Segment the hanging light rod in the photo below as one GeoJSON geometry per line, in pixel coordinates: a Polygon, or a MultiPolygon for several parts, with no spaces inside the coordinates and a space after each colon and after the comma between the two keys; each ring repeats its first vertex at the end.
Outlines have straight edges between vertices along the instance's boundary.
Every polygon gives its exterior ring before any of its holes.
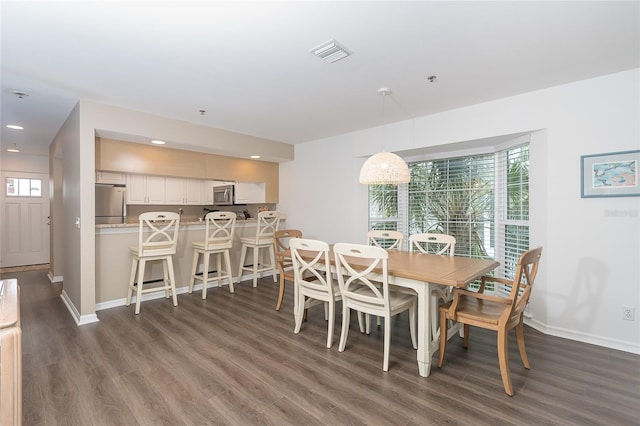
{"type": "MultiPolygon", "coordinates": [[[[366,185],[383,184],[391,184],[396,185],[402,183],[410,183],[410,174],[408,166],[404,160],[396,154],[384,151],[376,154],[366,160],[361,169],[359,178],[359,182],[366,185]]],[[[384,109],[384,97],[393,94],[390,88],[380,88],[377,93],[382,96],[383,111],[384,109]]]]}

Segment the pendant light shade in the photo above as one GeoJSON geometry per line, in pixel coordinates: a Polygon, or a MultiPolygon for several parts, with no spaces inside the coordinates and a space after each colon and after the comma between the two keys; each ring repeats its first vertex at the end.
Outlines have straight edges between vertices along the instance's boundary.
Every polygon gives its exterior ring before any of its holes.
{"type": "MultiPolygon", "coordinates": [[[[396,154],[384,151],[376,154],[366,160],[361,169],[359,178],[359,182],[366,185],[387,184],[397,185],[397,184],[410,182],[410,174],[408,166],[404,160],[396,154]]],[[[387,88],[382,88],[377,91],[382,97],[382,107],[384,116],[384,98],[393,92],[387,88]]],[[[384,142],[384,123],[383,125],[383,144],[384,142]]]]}
{"type": "Polygon", "coordinates": [[[407,165],[403,159],[397,155],[389,152],[381,152],[370,157],[363,165],[360,172],[359,183],[368,185],[375,184],[397,184],[410,182],[410,173],[407,165]]]}

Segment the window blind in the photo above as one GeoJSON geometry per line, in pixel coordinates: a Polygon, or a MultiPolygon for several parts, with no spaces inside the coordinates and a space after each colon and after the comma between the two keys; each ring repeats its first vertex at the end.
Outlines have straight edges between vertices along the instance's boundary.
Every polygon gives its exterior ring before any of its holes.
{"type": "Polygon", "coordinates": [[[499,261],[501,265],[497,272],[499,276],[512,279],[514,275],[519,256],[525,251],[529,249],[529,145],[525,144],[496,153],[496,162],[498,171],[497,178],[501,181],[496,187],[496,210],[498,214],[496,218],[496,239],[501,242],[495,254],[495,259],[499,261]]]}
{"type": "Polygon", "coordinates": [[[493,153],[415,162],[410,163],[411,183],[399,185],[370,185],[369,190],[369,229],[387,229],[401,231],[406,236],[403,249],[408,249],[408,236],[418,233],[444,233],[456,237],[455,254],[459,256],[496,259],[502,265],[495,271],[497,276],[513,278],[519,255],[529,248],[529,142],[493,153]]]}
{"type": "Polygon", "coordinates": [[[415,163],[411,163],[412,179],[408,191],[408,234],[425,233],[442,233],[452,235],[456,238],[455,254],[461,256],[484,258],[493,257],[493,245],[492,233],[494,198],[493,190],[494,184],[494,156],[490,154],[415,163]]]}

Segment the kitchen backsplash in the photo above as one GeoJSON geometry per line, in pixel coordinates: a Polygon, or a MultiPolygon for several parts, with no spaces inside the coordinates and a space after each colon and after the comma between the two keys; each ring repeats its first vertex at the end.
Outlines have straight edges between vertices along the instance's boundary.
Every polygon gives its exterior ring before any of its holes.
{"type": "Polygon", "coordinates": [[[181,206],[175,205],[127,205],[126,214],[128,222],[136,221],[139,215],[146,212],[160,211],[180,212],[177,210],[182,209],[182,220],[192,220],[203,217],[206,213],[204,209],[226,211],[239,212],[248,211],[252,218],[257,218],[258,210],[266,207],[270,210],[276,210],[276,204],[257,204],[255,205],[221,206],[201,205],[202,206],[190,205],[185,205],[181,206]]]}

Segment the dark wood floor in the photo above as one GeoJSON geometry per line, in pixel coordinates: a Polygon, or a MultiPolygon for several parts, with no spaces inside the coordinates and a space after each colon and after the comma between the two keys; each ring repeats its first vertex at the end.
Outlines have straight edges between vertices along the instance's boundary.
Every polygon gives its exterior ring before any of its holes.
{"type": "Polygon", "coordinates": [[[199,293],[180,295],[177,309],[164,299],[143,302],[140,316],[134,316],[133,306],[99,311],[100,322],[77,328],[59,296],[61,285],[48,283],[45,270],[5,274],[1,278],[17,277],[21,286],[23,341],[23,408],[25,425],[249,425],[254,424],[291,425],[435,425],[444,424],[485,425],[510,424],[533,425],[630,425],[639,423],[640,391],[640,356],[547,336],[527,327],[526,338],[532,370],[523,369],[512,337],[510,355],[515,397],[509,397],[502,391],[493,333],[473,329],[469,351],[464,350],[457,336],[449,345],[444,369],[433,368],[430,378],[420,378],[410,341],[406,315],[394,320],[389,373],[382,372],[382,332],[376,328],[369,337],[359,333],[353,320],[345,353],[337,350],[340,322],[338,315],[333,349],[325,349],[326,329],[321,305],[311,309],[300,334],[293,335],[292,292],[289,286],[281,312],[274,311],[277,290],[271,279],[261,280],[256,290],[248,282],[236,286],[233,296],[224,288],[211,289],[205,302],[199,293]]]}

